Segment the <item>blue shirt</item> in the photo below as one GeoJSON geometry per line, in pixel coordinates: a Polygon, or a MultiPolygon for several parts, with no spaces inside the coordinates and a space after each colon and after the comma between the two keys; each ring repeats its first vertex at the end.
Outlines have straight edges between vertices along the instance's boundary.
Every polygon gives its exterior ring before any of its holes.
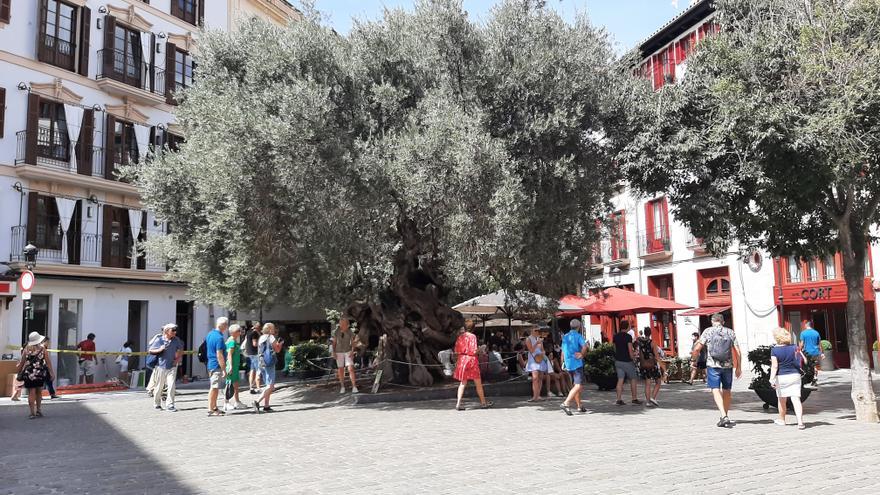
{"type": "Polygon", "coordinates": [[[819,346],[821,337],[818,331],[812,328],[809,328],[800,333],[800,339],[803,343],[804,353],[811,356],[817,356],[821,354],[821,351],[819,346]]]}
{"type": "Polygon", "coordinates": [[[207,370],[212,370],[219,369],[220,366],[217,357],[218,350],[223,355],[225,355],[225,341],[221,332],[215,327],[211,332],[209,332],[206,338],[207,366],[207,370]]]}
{"type": "Polygon", "coordinates": [[[777,375],[783,375],[799,373],[801,369],[800,362],[800,358],[796,353],[797,348],[793,345],[780,346],[776,345],[771,350],[771,356],[777,358],[778,366],[777,375]]]}
{"type": "Polygon", "coordinates": [[[581,352],[585,344],[585,339],[577,330],[571,330],[562,337],[562,351],[564,359],[564,366],[565,370],[574,371],[584,367],[583,359],[577,359],[575,356],[576,353],[581,352]]]}
{"type": "Polygon", "coordinates": [[[182,340],[175,336],[169,341],[164,336],[155,340],[151,349],[158,349],[167,344],[167,346],[163,352],[158,355],[158,363],[157,367],[165,369],[171,369],[175,367],[174,363],[176,353],[185,348],[182,340]]]}

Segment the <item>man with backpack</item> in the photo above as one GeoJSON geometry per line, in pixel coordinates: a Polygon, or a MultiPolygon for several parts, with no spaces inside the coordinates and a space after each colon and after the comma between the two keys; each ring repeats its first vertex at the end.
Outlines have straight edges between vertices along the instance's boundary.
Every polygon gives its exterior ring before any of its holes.
{"type": "Polygon", "coordinates": [[[637,344],[640,376],[645,382],[646,407],[659,407],[657,400],[662,383],[662,373],[659,364],[659,358],[663,357],[663,350],[651,339],[652,331],[650,327],[645,327],[643,331],[643,336],[639,338],[637,344]]]}
{"type": "Polygon", "coordinates": [[[724,321],[723,315],[716,313],[711,318],[712,326],[704,330],[699,340],[692,350],[692,358],[696,360],[704,346],[707,350],[707,387],[712,390],[713,397],[721,415],[716,426],[730,428],[736,424],[728,418],[732,397],[732,387],[733,377],[740,378],[741,374],[741,354],[735,332],[731,329],[723,325],[724,321]]]}
{"type": "Polygon", "coordinates": [[[280,352],[283,345],[283,340],[276,337],[277,331],[274,323],[266,323],[262,328],[262,335],[258,342],[258,355],[262,378],[265,388],[257,400],[253,403],[256,413],[265,412],[274,412],[269,404],[270,398],[274,390],[276,375],[277,353],[280,352]],[[263,408],[259,405],[263,401],[263,408]]]}

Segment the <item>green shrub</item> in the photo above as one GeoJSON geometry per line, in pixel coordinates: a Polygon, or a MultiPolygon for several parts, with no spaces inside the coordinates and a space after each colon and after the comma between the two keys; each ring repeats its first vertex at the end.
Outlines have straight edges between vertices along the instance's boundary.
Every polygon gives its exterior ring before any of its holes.
{"type": "Polygon", "coordinates": [[[313,342],[308,342],[290,346],[288,350],[290,357],[289,371],[309,371],[322,370],[322,368],[328,368],[326,359],[330,355],[328,346],[326,345],[313,342]]]}
{"type": "Polygon", "coordinates": [[[616,377],[616,373],[614,361],[614,357],[615,349],[613,344],[607,343],[602,343],[595,346],[592,350],[588,351],[584,359],[585,364],[584,370],[588,377],[594,378],[612,376],[616,377]]]}
{"type": "Polygon", "coordinates": [[[686,359],[677,357],[670,360],[666,363],[667,380],[679,380],[684,381],[690,379],[691,369],[692,369],[690,359],[686,359]]]}
{"type": "MultiPolygon", "coordinates": [[[[750,384],[750,389],[772,389],[769,379],[770,375],[771,359],[771,352],[772,346],[760,346],[748,353],[748,358],[752,365],[752,369],[754,376],[750,384]]],[[[802,377],[802,385],[808,385],[813,381],[815,370],[815,362],[814,358],[808,356],[806,361],[802,367],[803,372],[802,377]]]]}
{"type": "Polygon", "coordinates": [[[873,344],[873,350],[876,351],[880,351],[880,341],[875,341],[873,344]]]}
{"type": "Polygon", "coordinates": [[[820,346],[823,351],[830,351],[832,348],[832,344],[827,340],[821,340],[820,342],[820,346]]]}

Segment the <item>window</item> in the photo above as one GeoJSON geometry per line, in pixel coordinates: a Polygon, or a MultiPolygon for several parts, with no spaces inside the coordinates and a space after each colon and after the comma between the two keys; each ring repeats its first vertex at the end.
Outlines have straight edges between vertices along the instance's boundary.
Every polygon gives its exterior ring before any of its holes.
{"type": "Polygon", "coordinates": [[[171,151],[175,152],[179,151],[180,145],[184,142],[184,138],[175,134],[170,133],[166,133],[166,144],[171,151]]]}
{"type": "Polygon", "coordinates": [[[142,51],[140,38],[141,34],[139,31],[127,28],[116,24],[114,30],[114,39],[113,54],[104,56],[112,56],[112,68],[115,74],[115,78],[132,85],[139,87],[141,86],[142,73],[142,51]]]}
{"type": "Polygon", "coordinates": [[[37,132],[37,156],[43,158],[65,162],[65,167],[70,157],[70,143],[65,115],[64,104],[41,99],[39,107],[39,116],[37,132]]]}
{"type": "Polygon", "coordinates": [[[171,10],[172,15],[193,25],[198,25],[203,9],[202,0],[172,0],[171,10]]]}
{"type": "Polygon", "coordinates": [[[711,279],[706,287],[706,292],[707,296],[717,296],[730,294],[730,282],[728,278],[722,277],[723,278],[711,279]]]}
{"type": "Polygon", "coordinates": [[[795,257],[787,257],[788,271],[788,281],[794,283],[801,282],[801,269],[799,260],[795,257]]]}
{"type": "Polygon", "coordinates": [[[820,281],[819,268],[819,263],[817,259],[813,258],[807,261],[808,273],[808,281],[820,281]]]}
{"type": "Polygon", "coordinates": [[[57,0],[47,0],[45,11],[41,9],[42,17],[40,38],[38,44],[38,60],[72,71],[75,71],[77,8],[57,0]]]}
{"type": "Polygon", "coordinates": [[[837,278],[836,265],[834,256],[826,256],[823,261],[824,269],[824,278],[827,280],[832,280],[837,278]]]}
{"type": "Polygon", "coordinates": [[[114,166],[130,165],[138,162],[139,154],[136,137],[134,129],[134,124],[117,120],[114,125],[113,143],[114,159],[114,166]]]}
{"type": "Polygon", "coordinates": [[[54,197],[38,195],[36,205],[37,209],[35,218],[36,222],[36,236],[35,243],[38,248],[43,249],[61,250],[62,246],[62,233],[60,227],[60,218],[54,197]]]}
{"type": "Polygon", "coordinates": [[[616,260],[625,259],[629,257],[627,246],[626,233],[626,226],[625,211],[621,210],[613,214],[611,219],[612,223],[611,228],[611,256],[612,260],[616,260]]]}
{"type": "Polygon", "coordinates": [[[195,65],[192,58],[187,52],[180,50],[176,50],[175,56],[174,73],[174,89],[181,89],[191,87],[193,79],[193,71],[195,65]]]}

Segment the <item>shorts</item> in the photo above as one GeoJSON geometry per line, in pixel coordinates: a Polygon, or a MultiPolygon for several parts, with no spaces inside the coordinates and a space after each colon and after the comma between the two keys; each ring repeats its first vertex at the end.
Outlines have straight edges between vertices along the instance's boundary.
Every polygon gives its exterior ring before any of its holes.
{"type": "Polygon", "coordinates": [[[336,364],[338,368],[342,368],[350,366],[353,366],[353,361],[352,357],[350,353],[335,353],[336,364]]]}
{"type": "Polygon", "coordinates": [[[705,370],[707,367],[707,362],[705,361],[698,361],[696,365],[698,369],[703,370],[705,370]]]}
{"type": "Polygon", "coordinates": [[[276,380],[276,370],[273,365],[270,367],[265,367],[260,369],[261,373],[263,387],[264,386],[274,385],[276,380]]]}
{"type": "Polygon", "coordinates": [[[729,390],[732,388],[733,376],[733,368],[724,368],[708,367],[707,370],[707,379],[706,377],[707,388],[712,389],[720,389],[729,390]]]}
{"type": "Polygon", "coordinates": [[[567,370],[567,372],[571,378],[574,385],[581,385],[583,382],[584,376],[582,368],[574,370],[567,370]]]}
{"type": "Polygon", "coordinates": [[[634,362],[628,361],[615,361],[615,367],[618,379],[624,379],[637,380],[639,375],[634,362]]]}
{"type": "Polygon", "coordinates": [[[777,375],[777,385],[776,389],[777,397],[781,398],[792,397],[801,398],[802,380],[800,373],[793,373],[791,374],[777,375]]]}
{"type": "Polygon", "coordinates": [[[225,387],[225,381],[222,372],[220,368],[217,368],[209,371],[210,385],[209,389],[220,389],[225,387]]]}
{"type": "Polygon", "coordinates": [[[91,359],[85,360],[79,363],[84,376],[93,376],[95,373],[95,361],[91,359]]]}
{"type": "Polygon", "coordinates": [[[260,368],[259,357],[258,355],[254,355],[252,356],[247,356],[249,364],[249,369],[250,371],[259,372],[260,368]]]}
{"type": "Polygon", "coordinates": [[[640,368],[639,373],[641,378],[647,380],[656,380],[661,378],[662,374],[660,368],[656,366],[652,369],[648,369],[640,368]]]}

